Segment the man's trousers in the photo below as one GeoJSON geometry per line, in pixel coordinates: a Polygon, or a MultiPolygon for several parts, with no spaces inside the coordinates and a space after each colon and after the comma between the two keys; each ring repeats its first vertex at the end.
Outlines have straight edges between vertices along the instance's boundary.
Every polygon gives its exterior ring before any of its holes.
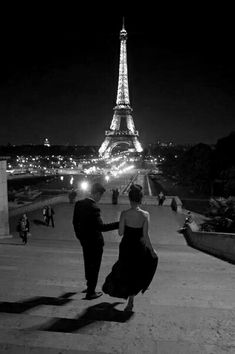
{"type": "Polygon", "coordinates": [[[83,250],[84,264],[85,272],[85,276],[87,283],[87,293],[91,294],[95,292],[96,287],[98,280],[99,272],[102,258],[103,250],[103,246],[102,244],[94,245],[90,244],[88,245],[83,243],[82,246],[83,250]]]}

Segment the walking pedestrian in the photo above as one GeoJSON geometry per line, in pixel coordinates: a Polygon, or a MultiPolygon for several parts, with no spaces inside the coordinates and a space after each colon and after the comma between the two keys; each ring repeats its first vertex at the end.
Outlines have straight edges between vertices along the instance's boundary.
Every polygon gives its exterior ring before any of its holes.
{"type": "Polygon", "coordinates": [[[131,207],[121,213],[119,227],[119,235],[123,236],[119,248],[119,256],[110,273],[106,278],[102,289],[105,293],[113,297],[128,299],[125,311],[132,311],[134,304],[134,298],[140,291],[143,293],[147,290],[154,276],[158,262],[158,256],[152,245],[149,235],[149,227],[150,217],[148,212],[140,208],[143,195],[141,186],[137,184],[130,186],[129,197],[131,207]]]}
{"type": "Polygon", "coordinates": [[[29,221],[25,212],[20,219],[19,219],[17,227],[17,231],[19,232],[19,235],[22,240],[23,244],[27,244],[28,240],[28,236],[30,227],[29,221]]]}
{"type": "Polygon", "coordinates": [[[42,211],[44,223],[47,225],[47,206],[44,206],[43,210],[42,211]]]}
{"type": "Polygon", "coordinates": [[[161,191],[158,196],[158,205],[161,206],[163,205],[165,198],[165,196],[163,192],[161,191]]]}
{"type": "Polygon", "coordinates": [[[69,196],[68,194],[70,204],[73,204],[75,201],[77,194],[75,190],[74,189],[73,187],[70,193],[69,191],[69,196]]]}
{"type": "Polygon", "coordinates": [[[102,295],[102,292],[97,292],[96,287],[102,258],[104,242],[102,232],[118,229],[119,222],[104,224],[100,214],[100,209],[97,205],[97,203],[101,198],[106,189],[99,183],[94,183],[91,188],[91,192],[90,196],[84,199],[77,201],[74,208],[73,223],[76,237],[78,238],[81,244],[83,251],[84,264],[87,287],[83,292],[86,293],[86,299],[91,300],[97,298],[102,295]]]}
{"type": "Polygon", "coordinates": [[[53,229],[55,225],[54,224],[54,213],[55,215],[54,209],[50,206],[52,205],[48,205],[46,209],[46,225],[49,226],[51,220],[51,222],[53,229]]]}
{"type": "Polygon", "coordinates": [[[113,205],[117,205],[118,203],[118,199],[119,193],[118,188],[114,189],[112,191],[112,203],[113,205]]]}

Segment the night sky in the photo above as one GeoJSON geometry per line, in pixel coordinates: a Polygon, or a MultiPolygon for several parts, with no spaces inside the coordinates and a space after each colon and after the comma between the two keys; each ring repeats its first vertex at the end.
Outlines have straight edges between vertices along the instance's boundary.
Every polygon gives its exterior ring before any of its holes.
{"type": "Polygon", "coordinates": [[[179,144],[213,143],[235,130],[235,79],[234,28],[231,9],[206,9],[202,8],[182,9],[150,9],[143,11],[138,7],[136,12],[121,10],[115,3],[119,10],[111,9],[85,9],[61,8],[59,13],[48,9],[22,9],[2,12],[1,33],[0,108],[0,145],[10,144],[41,144],[46,136],[52,144],[100,145],[104,139],[104,131],[110,128],[117,92],[119,55],[119,33],[122,23],[122,16],[125,15],[125,26],[128,33],[127,49],[130,99],[136,128],[140,134],[140,140],[145,146],[158,140],[169,141],[179,144]]]}

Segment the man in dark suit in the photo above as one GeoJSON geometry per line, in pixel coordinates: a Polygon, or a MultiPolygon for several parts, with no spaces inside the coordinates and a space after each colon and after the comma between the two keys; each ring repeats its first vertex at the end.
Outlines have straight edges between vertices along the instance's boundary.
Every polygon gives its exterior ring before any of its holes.
{"type": "Polygon", "coordinates": [[[99,183],[94,183],[91,188],[91,192],[90,197],[77,201],[74,208],[73,223],[75,233],[81,244],[83,252],[85,272],[85,276],[87,283],[87,289],[82,292],[86,292],[86,299],[91,300],[96,298],[102,295],[102,292],[97,292],[95,291],[98,279],[99,271],[101,263],[104,243],[102,232],[118,229],[120,222],[116,222],[108,224],[104,224],[100,215],[100,210],[96,203],[100,200],[106,189],[99,183]]]}

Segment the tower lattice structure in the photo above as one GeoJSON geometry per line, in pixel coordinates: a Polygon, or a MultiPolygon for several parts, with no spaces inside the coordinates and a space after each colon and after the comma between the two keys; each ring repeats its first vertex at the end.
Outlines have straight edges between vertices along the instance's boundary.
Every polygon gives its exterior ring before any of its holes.
{"type": "Polygon", "coordinates": [[[114,147],[123,143],[128,145],[129,149],[132,149],[137,152],[142,152],[143,150],[138,138],[139,134],[135,127],[134,122],[132,116],[132,109],[130,105],[129,92],[128,79],[127,56],[127,32],[124,26],[124,20],[123,24],[120,34],[120,52],[119,71],[118,86],[116,102],[116,106],[113,108],[114,112],[111,124],[109,130],[105,131],[105,139],[102,144],[99,150],[100,157],[101,156],[109,157],[114,147]]]}

